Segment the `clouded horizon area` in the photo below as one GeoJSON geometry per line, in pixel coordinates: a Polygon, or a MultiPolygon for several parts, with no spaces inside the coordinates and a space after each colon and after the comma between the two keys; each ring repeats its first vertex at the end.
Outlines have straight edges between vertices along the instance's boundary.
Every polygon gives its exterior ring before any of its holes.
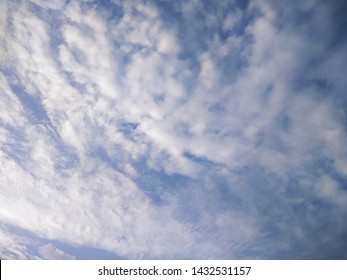
{"type": "Polygon", "coordinates": [[[195,1],[46,0],[0,0],[0,257],[7,259],[347,259],[347,33],[347,4],[343,1],[281,1],[265,0],[195,1]]]}

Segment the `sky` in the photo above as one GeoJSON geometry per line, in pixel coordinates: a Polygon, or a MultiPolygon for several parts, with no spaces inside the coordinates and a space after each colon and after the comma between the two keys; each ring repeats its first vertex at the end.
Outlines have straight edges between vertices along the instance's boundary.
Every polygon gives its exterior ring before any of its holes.
{"type": "Polygon", "coordinates": [[[0,0],[0,257],[7,259],[347,259],[347,34],[346,1],[233,0],[228,1],[108,0],[80,1],[70,0],[0,0]]]}

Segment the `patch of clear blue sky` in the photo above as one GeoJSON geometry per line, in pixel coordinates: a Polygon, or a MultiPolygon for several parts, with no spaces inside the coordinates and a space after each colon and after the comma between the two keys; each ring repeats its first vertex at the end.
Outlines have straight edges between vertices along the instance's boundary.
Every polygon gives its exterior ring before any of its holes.
{"type": "Polygon", "coordinates": [[[118,260],[122,259],[123,260],[128,259],[123,256],[117,255],[116,253],[101,249],[85,246],[81,246],[75,245],[77,246],[70,245],[66,243],[54,240],[53,241],[49,240],[43,240],[45,244],[49,243],[53,244],[56,248],[66,253],[76,257],[76,259],[81,260],[118,260]]]}
{"type": "MultiPolygon", "coordinates": [[[[46,111],[39,96],[37,95],[32,95],[28,93],[22,84],[15,82],[9,84],[10,87],[12,91],[17,97],[23,106],[27,115],[28,119],[33,123],[46,123],[46,124],[50,123],[50,121],[46,111]]],[[[9,74],[12,75],[14,74],[9,74]]]]}

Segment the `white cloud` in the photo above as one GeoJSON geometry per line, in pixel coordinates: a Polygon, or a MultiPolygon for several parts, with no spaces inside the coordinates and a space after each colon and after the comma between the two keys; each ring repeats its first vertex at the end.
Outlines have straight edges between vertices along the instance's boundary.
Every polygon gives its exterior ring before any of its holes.
{"type": "Polygon", "coordinates": [[[341,190],[339,185],[335,180],[330,177],[326,175],[322,175],[324,176],[320,177],[315,185],[315,189],[317,193],[318,196],[323,198],[333,203],[343,207],[347,202],[347,197],[346,193],[342,190],[341,190]]]}
{"type": "Polygon", "coordinates": [[[30,255],[25,244],[29,241],[24,239],[17,236],[16,236],[12,233],[11,233],[5,228],[1,226],[0,229],[0,257],[2,260],[9,259],[20,259],[24,260],[26,259],[30,259],[30,255]]]}
{"type": "Polygon", "coordinates": [[[223,29],[229,31],[233,29],[236,23],[240,20],[241,14],[242,13],[238,10],[237,12],[229,14],[224,20],[223,25],[223,29]]]}
{"type": "Polygon", "coordinates": [[[43,259],[52,260],[68,260],[75,259],[75,257],[64,252],[56,248],[51,244],[48,244],[40,246],[38,250],[40,255],[43,259]]]}

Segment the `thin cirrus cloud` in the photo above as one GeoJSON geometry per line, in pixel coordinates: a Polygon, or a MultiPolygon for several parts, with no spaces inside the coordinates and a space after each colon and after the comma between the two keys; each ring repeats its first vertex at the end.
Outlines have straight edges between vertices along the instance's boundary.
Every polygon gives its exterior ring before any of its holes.
{"type": "Polygon", "coordinates": [[[172,3],[157,1],[36,1],[2,1],[1,27],[0,122],[0,254],[3,258],[22,259],[94,259],[98,258],[149,259],[225,259],[236,258],[337,259],[346,258],[346,229],[347,200],[346,183],[347,169],[345,91],[347,87],[343,74],[346,69],[345,38],[342,33],[344,4],[302,0],[298,5],[268,1],[236,1],[232,2],[180,1],[172,3]]]}

